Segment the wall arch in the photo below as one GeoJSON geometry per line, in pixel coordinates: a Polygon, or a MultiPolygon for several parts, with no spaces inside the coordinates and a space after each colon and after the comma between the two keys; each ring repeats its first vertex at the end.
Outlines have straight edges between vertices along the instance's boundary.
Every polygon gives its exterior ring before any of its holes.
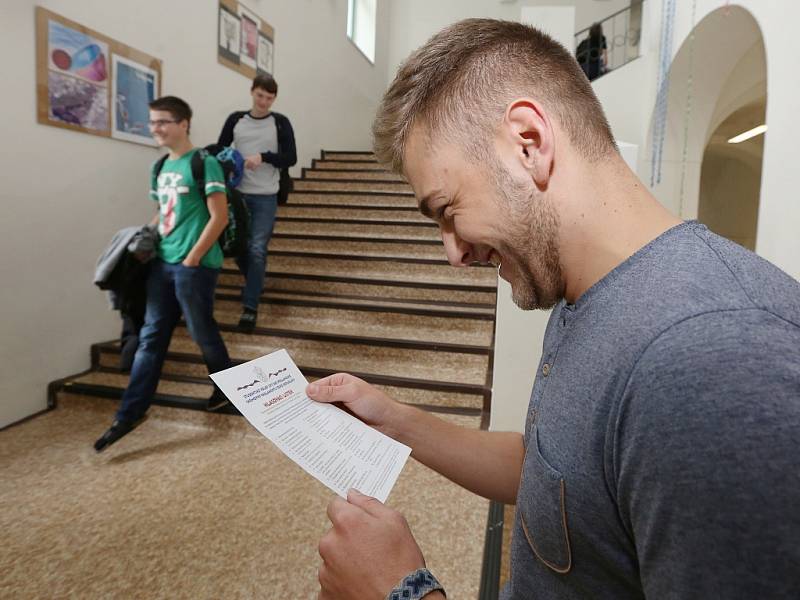
{"type": "MultiPolygon", "coordinates": [[[[669,91],[667,99],[667,116],[661,168],[661,180],[652,186],[652,193],[671,211],[685,219],[698,218],[701,174],[704,153],[714,131],[731,114],[753,100],[753,95],[766,90],[766,66],[762,33],[757,21],[749,11],[739,6],[726,6],[712,11],[705,16],[685,39],[673,59],[669,71],[669,91]]],[[[650,122],[646,152],[646,179],[649,184],[653,139],[654,114],[650,122]]]]}

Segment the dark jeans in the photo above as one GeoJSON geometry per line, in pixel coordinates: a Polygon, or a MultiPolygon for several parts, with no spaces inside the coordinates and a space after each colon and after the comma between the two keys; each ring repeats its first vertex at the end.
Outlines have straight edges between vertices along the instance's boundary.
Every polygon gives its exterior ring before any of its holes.
{"type": "Polygon", "coordinates": [[[139,345],[134,358],[129,384],[123,395],[121,405],[116,415],[117,420],[135,421],[145,414],[150,405],[157,386],[173,331],[183,313],[190,335],[200,348],[210,374],[231,367],[230,359],[213,314],[213,302],[218,270],[201,266],[189,268],[179,264],[169,264],[157,259],[153,263],[147,282],[147,300],[145,322],[140,332],[139,345]]]}
{"type": "Polygon", "coordinates": [[[264,283],[267,260],[267,248],[273,231],[277,208],[277,194],[268,195],[242,194],[250,215],[250,230],[248,244],[248,251],[245,260],[237,260],[237,265],[245,278],[245,284],[242,294],[243,306],[257,311],[264,283]]]}

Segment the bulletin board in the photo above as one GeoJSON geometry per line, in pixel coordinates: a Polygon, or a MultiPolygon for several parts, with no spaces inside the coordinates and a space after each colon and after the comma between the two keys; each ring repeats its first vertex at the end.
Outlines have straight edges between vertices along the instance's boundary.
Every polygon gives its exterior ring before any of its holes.
{"type": "Polygon", "coordinates": [[[219,0],[217,62],[236,71],[251,80],[257,75],[274,75],[274,29],[262,18],[236,0],[219,0]]]}
{"type": "Polygon", "coordinates": [[[160,60],[41,7],[36,7],[37,119],[39,123],[94,135],[153,146],[157,145],[149,133],[149,102],[160,96],[162,64],[160,60]]]}

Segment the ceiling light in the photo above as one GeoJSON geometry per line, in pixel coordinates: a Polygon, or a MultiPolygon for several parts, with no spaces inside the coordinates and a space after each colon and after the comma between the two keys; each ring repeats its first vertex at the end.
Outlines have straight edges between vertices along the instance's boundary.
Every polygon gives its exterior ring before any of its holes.
{"type": "Polygon", "coordinates": [[[767,131],[767,126],[763,124],[740,134],[736,136],[729,139],[727,143],[739,143],[756,136],[762,134],[767,131]]]}

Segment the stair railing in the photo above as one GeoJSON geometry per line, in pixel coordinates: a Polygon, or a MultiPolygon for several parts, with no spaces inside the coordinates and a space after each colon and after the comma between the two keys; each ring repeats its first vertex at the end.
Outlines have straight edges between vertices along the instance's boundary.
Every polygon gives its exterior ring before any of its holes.
{"type": "Polygon", "coordinates": [[[635,0],[627,7],[616,12],[595,24],[577,32],[574,37],[574,46],[576,53],[576,57],[592,80],[624,65],[640,56],[640,50],[643,0],[635,0]],[[596,43],[585,43],[583,52],[578,52],[582,42],[589,39],[591,28],[597,24],[601,26],[606,42],[605,54],[596,43]],[[589,66],[591,61],[596,61],[595,65],[600,64],[599,68],[589,66]]]}

